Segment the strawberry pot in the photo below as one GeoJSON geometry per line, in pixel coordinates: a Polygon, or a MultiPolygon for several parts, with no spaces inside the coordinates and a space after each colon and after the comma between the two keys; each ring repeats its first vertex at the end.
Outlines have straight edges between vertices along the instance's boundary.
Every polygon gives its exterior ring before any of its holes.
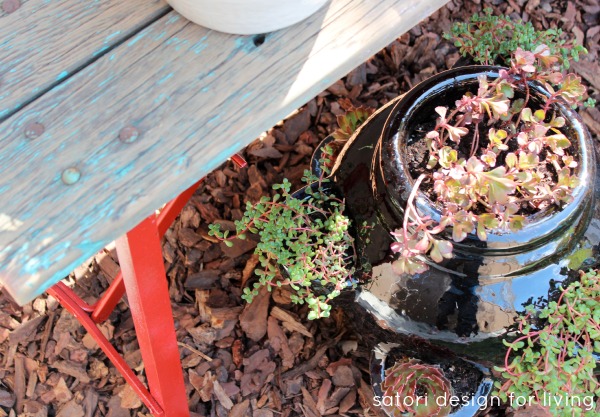
{"type": "MultiPolygon", "coordinates": [[[[387,320],[400,332],[451,342],[474,342],[499,335],[512,323],[512,317],[529,303],[547,298],[555,283],[568,279],[570,270],[591,266],[600,241],[599,190],[595,152],[590,135],[577,113],[566,105],[559,104],[556,109],[567,121],[565,128],[579,161],[576,174],[580,181],[573,191],[573,201],[560,209],[552,207],[530,215],[524,228],[515,232],[503,230],[489,233],[487,241],[480,241],[473,232],[462,242],[454,244],[453,258],[440,265],[430,263],[429,271],[411,276],[394,274],[390,266],[392,258],[389,247],[393,241],[390,232],[401,226],[406,201],[414,183],[409,168],[408,150],[414,137],[420,136],[418,130],[431,121],[423,120],[422,114],[434,115],[433,108],[443,103],[450,104],[476,83],[478,75],[484,73],[491,79],[497,76],[499,67],[469,66],[443,72],[419,84],[404,96],[375,113],[355,134],[340,153],[332,171],[331,178],[346,200],[348,212],[356,225],[369,224],[363,236],[357,238],[357,252],[368,260],[358,267],[369,277],[358,299],[376,314],[387,320]]],[[[438,207],[424,194],[419,192],[416,202],[417,209],[433,218],[439,217],[438,207]]],[[[547,93],[540,85],[532,85],[533,94],[540,96],[547,93]]]]}
{"type": "MultiPolygon", "coordinates": [[[[575,174],[580,182],[572,191],[572,201],[561,207],[550,206],[528,214],[525,226],[517,231],[490,231],[486,241],[481,241],[473,231],[461,242],[455,243],[451,258],[440,264],[424,259],[430,265],[427,271],[410,275],[395,273],[391,266],[395,258],[389,247],[394,240],[390,232],[401,227],[407,200],[415,184],[412,168],[425,156],[418,143],[435,121],[437,106],[450,106],[469,89],[477,89],[477,75],[485,74],[490,79],[497,78],[500,67],[468,66],[443,72],[425,81],[378,111],[356,131],[338,155],[330,177],[345,198],[347,211],[355,225],[369,225],[357,238],[357,276],[363,284],[357,292],[356,303],[345,310],[357,331],[372,347],[382,342],[395,344],[403,351],[410,350],[416,337],[425,347],[414,355],[423,360],[434,345],[448,350],[438,358],[451,357],[458,361],[468,358],[486,366],[501,365],[506,349],[501,340],[513,327],[516,316],[528,305],[544,305],[556,295],[559,283],[577,279],[577,270],[596,266],[600,240],[600,184],[596,170],[596,155],[590,134],[577,113],[566,104],[554,104],[553,109],[567,121],[562,130],[568,138],[578,162],[575,174]],[[371,313],[369,320],[360,319],[362,309],[371,313]]],[[[434,219],[439,218],[440,210],[430,195],[419,191],[414,204],[419,212],[434,219]]],[[[376,390],[386,368],[386,355],[380,355],[372,360],[372,379],[376,390]]],[[[549,94],[541,85],[530,83],[533,107],[549,94]]],[[[479,368],[479,386],[488,378],[484,368],[479,368]]],[[[449,233],[440,235],[442,239],[450,239],[449,233]]],[[[425,362],[436,363],[435,358],[429,357],[425,362]]],[[[318,164],[312,163],[313,171],[318,172],[318,164]]],[[[321,154],[318,148],[314,160],[321,154]]]]}

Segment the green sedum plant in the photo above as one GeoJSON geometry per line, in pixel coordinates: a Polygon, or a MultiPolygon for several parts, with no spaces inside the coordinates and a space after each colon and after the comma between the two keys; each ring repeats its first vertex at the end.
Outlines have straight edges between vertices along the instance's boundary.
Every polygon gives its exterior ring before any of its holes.
{"type": "Polygon", "coordinates": [[[505,381],[496,381],[496,394],[505,401],[511,398],[533,398],[534,402],[550,411],[552,415],[564,417],[579,416],[590,417],[597,416],[595,400],[600,394],[600,384],[596,375],[596,359],[593,354],[600,354],[600,276],[597,271],[580,272],[580,280],[562,288],[559,298],[538,311],[532,306],[526,307],[526,314],[520,316],[517,320],[520,337],[511,342],[503,341],[508,348],[506,355],[504,368],[499,368],[505,381]]]}
{"type": "Polygon", "coordinates": [[[398,362],[385,371],[385,377],[381,384],[383,395],[382,407],[391,417],[441,417],[450,415],[451,407],[447,399],[452,396],[452,390],[450,382],[446,379],[442,370],[437,366],[424,364],[414,359],[404,362],[398,362]],[[440,401],[443,397],[447,401],[440,401]]]}
{"type": "MultiPolygon", "coordinates": [[[[317,177],[307,170],[302,180],[306,185],[306,198],[300,199],[292,196],[290,183],[286,178],[282,183],[272,186],[278,192],[271,198],[264,196],[255,204],[248,202],[242,219],[235,222],[236,234],[230,236],[228,231],[221,231],[218,224],[209,225],[209,234],[223,240],[227,245],[231,245],[234,238],[245,239],[248,233],[257,234],[260,239],[255,251],[258,256],[261,267],[254,271],[259,278],[252,288],[245,288],[242,298],[250,303],[258,293],[258,288],[265,286],[270,292],[273,288],[288,284],[296,292],[292,296],[292,301],[297,304],[307,304],[309,308],[308,319],[315,319],[330,316],[330,301],[339,295],[342,289],[355,286],[352,278],[354,267],[350,254],[354,253],[353,240],[349,230],[350,220],[344,214],[345,202],[323,189],[327,179],[317,177]]],[[[321,162],[324,166],[328,160],[327,155],[321,162]]],[[[324,175],[328,172],[325,168],[324,175]]]]}
{"type": "Polygon", "coordinates": [[[570,202],[572,189],[579,183],[574,171],[578,164],[577,155],[572,153],[570,141],[562,131],[566,121],[553,111],[553,104],[560,102],[573,106],[581,104],[587,92],[580,78],[573,74],[564,74],[559,71],[563,58],[554,54],[548,46],[542,43],[529,52],[518,47],[512,55],[509,68],[500,70],[498,78],[491,81],[484,76],[479,77],[477,91],[469,91],[451,107],[436,106],[437,119],[434,128],[425,135],[429,156],[425,172],[418,177],[406,204],[403,227],[391,234],[396,238],[390,249],[399,256],[393,265],[396,272],[413,274],[426,271],[425,256],[438,263],[452,256],[453,245],[450,240],[439,239],[438,235],[450,229],[453,242],[460,242],[473,232],[484,242],[491,230],[520,230],[526,222],[524,207],[530,212],[537,212],[552,205],[561,206],[570,202]],[[441,208],[441,219],[436,221],[417,212],[414,201],[423,181],[428,181],[441,208]],[[551,93],[540,105],[532,103],[529,82],[539,82],[551,93]]]}
{"type": "Polygon", "coordinates": [[[482,14],[475,14],[471,17],[469,22],[455,22],[449,33],[445,33],[444,38],[453,41],[455,45],[463,56],[471,56],[475,62],[482,64],[493,64],[497,62],[502,64],[509,65],[512,54],[519,48],[528,51],[533,51],[541,45],[545,45],[550,55],[560,57],[560,64],[563,69],[568,69],[570,65],[570,60],[578,61],[580,54],[588,52],[585,48],[574,41],[568,41],[560,38],[563,34],[562,29],[548,29],[544,31],[537,31],[530,22],[513,22],[508,16],[494,16],[491,8],[486,8],[482,14]]]}

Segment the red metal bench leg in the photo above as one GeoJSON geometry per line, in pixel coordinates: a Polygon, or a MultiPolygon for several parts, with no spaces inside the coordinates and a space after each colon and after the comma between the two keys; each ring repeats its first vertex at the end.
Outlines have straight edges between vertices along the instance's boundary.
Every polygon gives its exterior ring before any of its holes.
{"type": "Polygon", "coordinates": [[[101,323],[108,319],[108,318],[125,293],[125,286],[123,280],[122,272],[119,272],[104,294],[92,308],[92,311],[90,316],[93,321],[97,323],[101,323]]]}
{"type": "Polygon", "coordinates": [[[116,241],[117,252],[133,319],[151,394],[161,406],[165,417],[189,417],[189,412],[171,308],[156,216],[151,216],[116,241]]]}
{"type": "MultiPolygon", "coordinates": [[[[183,376],[173,321],[167,282],[163,262],[160,240],[199,185],[201,181],[191,187],[165,206],[158,216],[152,215],[117,241],[117,251],[121,267],[121,271],[97,303],[91,306],[80,298],[66,285],[59,283],[49,289],[48,293],[54,297],[81,322],[155,417],[189,417],[183,376]],[[95,324],[106,320],[126,291],[146,371],[150,393],[98,328],[95,324]]],[[[232,160],[240,167],[247,166],[245,161],[240,155],[233,155],[232,160]]]]}
{"type": "Polygon", "coordinates": [[[154,417],[161,417],[165,416],[161,407],[138,378],[136,374],[131,370],[125,361],[97,327],[95,322],[90,317],[84,307],[87,305],[68,287],[61,282],[46,290],[49,294],[58,300],[61,305],[77,318],[77,319],[91,335],[95,340],[103,351],[125,379],[133,388],[140,398],[148,408],[154,417]]]}
{"type": "MultiPolygon", "coordinates": [[[[94,306],[90,307],[91,317],[96,323],[101,323],[107,319],[125,293],[125,288],[121,271],[115,278],[107,290],[94,306]]],[[[157,220],[157,225],[159,233],[159,237],[162,238],[168,229],[199,186],[202,180],[200,180],[167,204],[159,214],[157,220]]]]}

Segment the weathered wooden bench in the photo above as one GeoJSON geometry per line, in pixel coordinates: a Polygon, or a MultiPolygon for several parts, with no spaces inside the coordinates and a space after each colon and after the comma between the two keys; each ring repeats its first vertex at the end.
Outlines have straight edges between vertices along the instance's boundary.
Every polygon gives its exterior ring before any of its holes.
{"type": "Polygon", "coordinates": [[[255,37],[225,35],[191,24],[161,1],[2,0],[0,10],[0,283],[21,304],[49,289],[104,246],[122,235],[117,244],[123,274],[99,312],[72,297],[64,286],[54,286],[51,291],[95,336],[102,337],[95,325],[126,288],[138,334],[151,394],[119,360],[116,351],[104,340],[100,343],[155,415],[176,416],[188,414],[183,383],[171,382],[181,377],[171,316],[165,280],[153,280],[150,286],[141,282],[165,274],[161,263],[147,254],[160,258],[160,232],[189,192],[176,200],[165,218],[148,217],[154,210],[181,193],[260,134],[444,4],[448,0],[334,0],[309,19],[287,29],[255,37]]]}

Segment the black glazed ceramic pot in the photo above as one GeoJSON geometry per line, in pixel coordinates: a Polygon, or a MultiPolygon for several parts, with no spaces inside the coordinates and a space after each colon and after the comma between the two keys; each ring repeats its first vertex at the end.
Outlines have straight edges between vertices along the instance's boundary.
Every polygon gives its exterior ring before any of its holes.
{"type": "MultiPolygon", "coordinates": [[[[567,121],[564,130],[571,142],[579,162],[574,174],[580,179],[580,184],[572,192],[573,202],[559,209],[554,206],[528,217],[526,226],[518,231],[489,231],[487,242],[480,241],[474,233],[469,234],[465,241],[453,244],[455,249],[454,257],[479,263],[477,270],[478,277],[486,279],[517,276],[537,268],[567,250],[574,240],[580,238],[589,220],[593,199],[596,171],[593,143],[589,132],[576,112],[567,105],[558,103],[553,109],[567,121]]],[[[389,219],[391,228],[401,223],[405,205],[414,183],[409,171],[406,157],[411,138],[423,139],[423,135],[416,131],[423,121],[423,115],[436,116],[434,108],[440,105],[451,105],[466,92],[476,90],[478,85],[477,76],[484,74],[490,79],[497,78],[500,67],[469,66],[446,71],[423,82],[413,89],[395,106],[383,132],[379,149],[381,167],[374,175],[380,174],[376,192],[383,196],[393,218],[389,219]]],[[[417,211],[438,221],[441,216],[436,204],[420,192],[416,201],[417,211]]],[[[532,101],[540,101],[542,96],[550,95],[541,85],[530,83],[532,101]]]]}
{"type": "MultiPolygon", "coordinates": [[[[452,344],[460,351],[460,345],[486,340],[495,344],[512,324],[517,313],[532,302],[545,302],[557,283],[576,276],[574,269],[594,266],[600,240],[600,208],[598,194],[600,188],[596,172],[595,151],[589,134],[578,115],[566,105],[557,105],[556,111],[567,120],[566,132],[579,158],[578,176],[581,184],[573,191],[573,201],[561,209],[551,208],[531,216],[523,229],[517,232],[489,232],[487,242],[479,241],[473,233],[462,243],[455,243],[454,257],[442,266],[432,265],[427,272],[411,276],[394,274],[391,267],[393,259],[389,249],[392,239],[389,233],[402,225],[404,205],[414,182],[407,170],[404,156],[411,130],[423,115],[436,114],[426,108],[451,104],[469,88],[476,85],[478,75],[484,73],[491,79],[497,76],[498,67],[473,66],[458,68],[441,73],[418,85],[397,101],[374,114],[354,135],[338,156],[331,177],[345,197],[348,211],[355,224],[371,224],[365,236],[358,239],[357,252],[369,261],[358,267],[372,268],[370,283],[362,288],[358,301],[378,318],[399,333],[415,335],[452,344]]],[[[435,218],[440,216],[435,204],[420,194],[416,204],[421,213],[435,218]]],[[[537,95],[548,95],[539,85],[530,85],[537,95]]]]}

